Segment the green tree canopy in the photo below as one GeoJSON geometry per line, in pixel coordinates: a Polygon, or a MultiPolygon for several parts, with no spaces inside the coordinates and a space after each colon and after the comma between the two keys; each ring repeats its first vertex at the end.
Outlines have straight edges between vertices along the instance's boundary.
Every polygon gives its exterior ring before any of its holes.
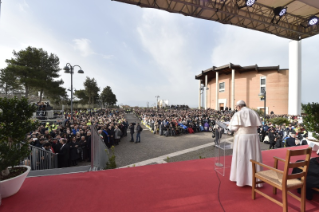
{"type": "Polygon", "coordinates": [[[30,47],[28,47],[24,50],[20,50],[19,52],[13,51],[13,58],[5,60],[8,65],[6,69],[14,74],[19,80],[19,81],[23,86],[25,90],[25,96],[28,97],[30,88],[34,78],[39,74],[40,55],[40,51],[36,48],[30,47]]]}
{"type": "Polygon", "coordinates": [[[41,48],[28,47],[24,50],[20,50],[19,52],[13,51],[13,58],[6,60],[8,65],[6,69],[18,79],[20,84],[23,85],[25,92],[25,96],[27,97],[33,89],[40,92],[39,102],[41,101],[44,93],[49,97],[55,99],[60,98],[64,98],[66,94],[65,89],[60,86],[65,82],[56,79],[60,77],[59,72],[61,70],[59,67],[59,58],[55,55],[51,53],[50,54],[45,51],[41,48]]]}
{"type": "Polygon", "coordinates": [[[79,103],[83,104],[87,104],[89,102],[89,98],[86,94],[86,91],[82,89],[83,90],[75,90],[75,91],[74,95],[79,99],[79,103]]]}
{"type": "Polygon", "coordinates": [[[104,105],[106,104],[108,106],[114,106],[116,104],[117,100],[116,96],[113,92],[110,86],[108,86],[104,88],[101,94],[101,99],[104,105]]]}
{"type": "Polygon", "coordinates": [[[88,104],[94,104],[99,96],[98,91],[99,93],[100,89],[97,85],[97,83],[95,79],[93,78],[86,77],[86,79],[84,83],[85,91],[85,93],[88,98],[88,104]]]}
{"type": "Polygon", "coordinates": [[[13,92],[21,89],[21,87],[18,80],[14,74],[7,69],[3,69],[1,70],[0,71],[0,88],[2,89],[6,96],[7,96],[9,92],[13,92]]]}
{"type": "Polygon", "coordinates": [[[319,103],[310,103],[306,104],[302,104],[302,111],[303,109],[306,115],[303,118],[303,123],[305,126],[307,131],[313,132],[313,137],[317,139],[319,139],[319,103]]]}

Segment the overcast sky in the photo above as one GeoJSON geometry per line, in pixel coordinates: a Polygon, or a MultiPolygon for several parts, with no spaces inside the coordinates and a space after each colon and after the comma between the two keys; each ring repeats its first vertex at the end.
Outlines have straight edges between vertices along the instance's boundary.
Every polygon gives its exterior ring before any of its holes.
{"type": "MultiPolygon", "coordinates": [[[[5,59],[11,58],[13,50],[19,51],[29,46],[40,48],[57,55],[60,59],[61,69],[67,63],[81,66],[85,73],[84,75],[74,74],[74,89],[83,89],[83,83],[87,75],[95,78],[101,90],[109,85],[118,98],[118,104],[127,104],[133,106],[146,106],[148,101],[151,107],[155,102],[155,96],[159,95],[161,99],[168,99],[170,104],[187,104],[193,107],[198,105],[198,82],[194,77],[202,71],[213,66],[219,66],[231,63],[238,64],[243,66],[257,64],[261,66],[273,66],[280,65],[280,68],[288,68],[288,48],[289,40],[272,35],[218,23],[152,9],[144,9],[134,6],[108,0],[96,0],[92,1],[76,0],[58,0],[50,1],[28,0],[2,0],[0,23],[0,68],[6,67],[5,59]]],[[[319,35],[302,41],[302,102],[319,102],[319,96],[316,91],[319,77],[318,57],[319,53],[319,35]]],[[[70,75],[61,72],[61,77],[64,81],[64,87],[70,88],[70,75]]]]}

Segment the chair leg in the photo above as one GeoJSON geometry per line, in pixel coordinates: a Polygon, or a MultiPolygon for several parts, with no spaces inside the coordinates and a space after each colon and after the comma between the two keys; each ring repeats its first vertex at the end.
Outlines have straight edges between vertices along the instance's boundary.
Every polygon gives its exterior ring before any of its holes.
{"type": "Polygon", "coordinates": [[[252,190],[252,199],[255,200],[256,194],[255,190],[256,188],[256,179],[254,175],[253,173],[253,175],[252,190]]]}
{"type": "Polygon", "coordinates": [[[277,194],[277,188],[275,187],[273,187],[273,194],[277,194]]]}
{"type": "Polygon", "coordinates": [[[305,212],[305,205],[306,207],[305,203],[306,189],[305,183],[301,189],[301,212],[305,212]]]}
{"type": "Polygon", "coordinates": [[[282,198],[283,208],[283,212],[288,212],[287,197],[287,189],[283,189],[282,192],[282,198]]]}

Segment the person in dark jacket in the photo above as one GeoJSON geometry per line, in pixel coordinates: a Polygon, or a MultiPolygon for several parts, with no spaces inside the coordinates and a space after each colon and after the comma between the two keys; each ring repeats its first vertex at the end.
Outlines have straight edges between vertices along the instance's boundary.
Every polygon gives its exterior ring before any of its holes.
{"type": "Polygon", "coordinates": [[[87,141],[87,148],[88,158],[88,162],[91,162],[91,132],[89,131],[88,130],[86,139],[87,141]]]}
{"type": "Polygon", "coordinates": [[[137,123],[136,131],[137,131],[136,139],[135,143],[140,143],[140,134],[142,131],[143,130],[139,123],[137,123]]]}
{"type": "Polygon", "coordinates": [[[286,145],[286,147],[295,146],[296,146],[296,138],[295,140],[296,135],[297,134],[293,133],[292,132],[291,137],[287,138],[285,143],[286,145]]]}
{"type": "Polygon", "coordinates": [[[109,136],[109,141],[111,146],[115,145],[114,144],[114,139],[115,135],[114,128],[110,125],[107,130],[107,132],[109,136]]]}
{"type": "Polygon", "coordinates": [[[69,165],[69,145],[65,143],[68,141],[65,139],[60,139],[60,142],[62,146],[58,154],[58,164],[59,168],[66,167],[70,166],[69,165]]]}
{"type": "Polygon", "coordinates": [[[275,136],[274,129],[270,129],[272,130],[270,131],[268,137],[269,135],[269,149],[274,149],[276,143],[275,140],[275,136]]]}
{"type": "Polygon", "coordinates": [[[71,165],[75,166],[77,165],[77,161],[79,157],[78,151],[79,145],[79,144],[76,139],[77,138],[73,137],[71,143],[69,145],[70,151],[70,155],[71,165]]]}
{"type": "Polygon", "coordinates": [[[134,136],[133,138],[134,132],[134,127],[135,123],[133,126],[133,123],[130,123],[129,128],[131,136],[131,138],[130,142],[134,142],[134,136]]]}
{"type": "MultiPolygon", "coordinates": [[[[312,200],[314,191],[312,188],[319,188],[319,157],[314,158],[310,159],[309,164],[309,166],[306,181],[306,199],[311,200],[312,200]]],[[[302,170],[298,168],[294,168],[292,174],[296,174],[302,172],[302,170]]],[[[298,193],[300,193],[300,189],[298,189],[298,193]]],[[[303,160],[298,160],[301,161],[303,160]]]]}

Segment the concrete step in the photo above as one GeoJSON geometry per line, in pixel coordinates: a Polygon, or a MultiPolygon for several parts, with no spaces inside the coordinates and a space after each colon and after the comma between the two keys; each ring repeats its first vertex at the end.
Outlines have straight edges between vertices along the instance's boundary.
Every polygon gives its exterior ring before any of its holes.
{"type": "Polygon", "coordinates": [[[89,171],[91,166],[89,165],[85,165],[87,166],[79,166],[63,168],[50,169],[44,170],[38,170],[30,171],[30,172],[27,177],[34,177],[45,176],[54,175],[67,174],[72,173],[87,172],[89,171]]]}

